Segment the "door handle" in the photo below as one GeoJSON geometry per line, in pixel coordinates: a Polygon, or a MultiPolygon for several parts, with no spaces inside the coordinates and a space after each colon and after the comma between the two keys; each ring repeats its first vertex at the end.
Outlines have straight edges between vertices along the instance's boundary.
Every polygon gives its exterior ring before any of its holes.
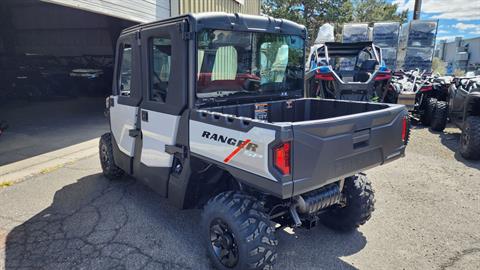
{"type": "Polygon", "coordinates": [[[146,111],[142,110],[141,113],[141,120],[145,122],[148,122],[148,111],[146,111]]]}
{"type": "Polygon", "coordinates": [[[134,138],[138,136],[140,134],[140,130],[138,129],[129,129],[131,130],[127,130],[129,131],[129,135],[130,137],[134,137],[134,138]]]}

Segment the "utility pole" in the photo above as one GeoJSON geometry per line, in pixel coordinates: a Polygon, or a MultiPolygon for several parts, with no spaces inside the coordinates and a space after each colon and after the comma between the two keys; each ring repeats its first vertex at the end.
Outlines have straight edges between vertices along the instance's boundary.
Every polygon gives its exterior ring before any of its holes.
{"type": "Polygon", "coordinates": [[[413,16],[413,20],[417,20],[420,19],[421,12],[421,8],[422,0],[415,0],[414,11],[413,16]]]}

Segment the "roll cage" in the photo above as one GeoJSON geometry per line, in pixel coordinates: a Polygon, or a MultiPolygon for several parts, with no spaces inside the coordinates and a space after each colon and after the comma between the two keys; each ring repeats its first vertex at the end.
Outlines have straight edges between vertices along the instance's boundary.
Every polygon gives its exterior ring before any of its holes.
{"type": "Polygon", "coordinates": [[[309,62],[309,70],[313,70],[322,66],[328,66],[337,76],[342,82],[367,82],[371,77],[367,78],[364,73],[366,72],[371,74],[375,72],[379,67],[383,65],[381,48],[370,42],[343,43],[337,42],[326,42],[328,43],[313,46],[310,53],[309,62]],[[347,77],[351,77],[351,80],[345,79],[347,77]]]}

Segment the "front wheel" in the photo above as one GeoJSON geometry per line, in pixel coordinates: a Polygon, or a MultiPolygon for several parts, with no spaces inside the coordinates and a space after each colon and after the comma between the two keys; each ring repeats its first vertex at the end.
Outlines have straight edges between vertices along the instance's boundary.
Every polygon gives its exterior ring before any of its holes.
{"type": "Polygon", "coordinates": [[[264,211],[262,205],[255,198],[239,192],[229,191],[220,194],[211,199],[205,206],[202,216],[202,229],[206,237],[207,252],[212,262],[217,269],[272,269],[276,256],[276,247],[278,242],[275,238],[274,232],[275,230],[268,216],[264,211]]]}
{"type": "Polygon", "coordinates": [[[121,177],[125,172],[115,164],[113,153],[112,138],[112,133],[106,133],[101,136],[99,146],[99,153],[100,161],[102,169],[104,176],[110,179],[115,179],[121,177]]]}
{"type": "Polygon", "coordinates": [[[345,198],[345,207],[337,206],[329,210],[321,216],[321,220],[324,225],[336,231],[351,231],[366,223],[371,217],[374,207],[375,200],[374,197],[374,191],[371,184],[366,175],[361,174],[352,176],[345,179],[344,186],[342,192],[345,198]]]}
{"type": "Polygon", "coordinates": [[[432,130],[437,131],[442,131],[446,128],[448,109],[447,102],[443,101],[437,101],[435,105],[435,109],[434,109],[430,125],[432,130]]]}
{"type": "Polygon", "coordinates": [[[470,116],[465,121],[461,136],[460,143],[460,153],[464,158],[469,159],[476,160],[480,159],[480,116],[470,116]]]}
{"type": "Polygon", "coordinates": [[[423,125],[428,126],[431,124],[432,118],[434,113],[437,100],[436,98],[428,98],[427,102],[426,103],[426,107],[423,113],[420,117],[420,121],[421,121],[423,125]]]}

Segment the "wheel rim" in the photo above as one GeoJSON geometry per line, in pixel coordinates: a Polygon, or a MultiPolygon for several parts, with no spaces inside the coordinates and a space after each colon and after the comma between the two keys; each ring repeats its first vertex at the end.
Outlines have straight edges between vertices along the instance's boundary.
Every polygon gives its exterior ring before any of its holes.
{"type": "Polygon", "coordinates": [[[108,159],[107,149],[106,145],[103,144],[101,148],[100,155],[101,153],[101,158],[105,165],[108,162],[109,158],[108,159]]]}
{"type": "Polygon", "coordinates": [[[238,254],[238,247],[233,233],[225,222],[219,219],[215,219],[210,226],[210,239],[212,248],[218,260],[225,266],[231,268],[235,266],[238,262],[239,257],[238,254]]]}

